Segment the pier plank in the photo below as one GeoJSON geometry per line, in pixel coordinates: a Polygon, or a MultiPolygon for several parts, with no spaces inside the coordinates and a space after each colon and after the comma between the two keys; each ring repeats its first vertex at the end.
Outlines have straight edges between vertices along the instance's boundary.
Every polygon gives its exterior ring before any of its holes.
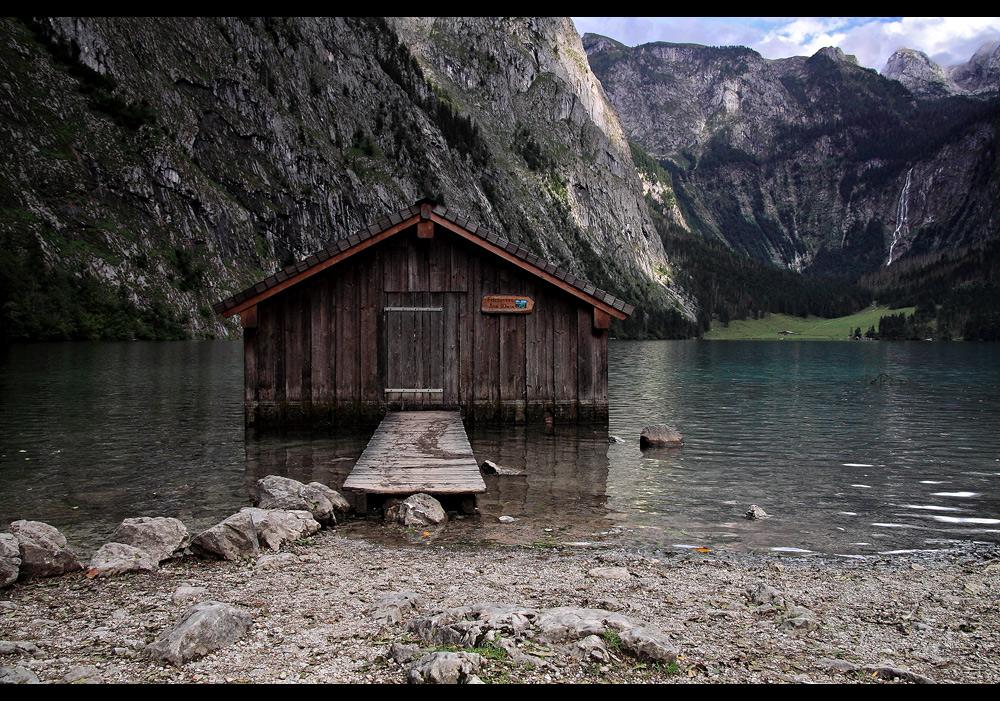
{"type": "Polygon", "coordinates": [[[421,492],[435,495],[484,493],[486,489],[458,411],[411,411],[407,412],[388,412],[342,487],[346,490],[354,490],[377,494],[410,494],[421,492]]]}

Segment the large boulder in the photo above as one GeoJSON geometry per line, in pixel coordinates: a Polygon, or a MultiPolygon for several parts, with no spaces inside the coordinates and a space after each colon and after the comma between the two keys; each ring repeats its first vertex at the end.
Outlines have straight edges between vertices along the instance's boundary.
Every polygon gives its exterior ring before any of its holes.
{"type": "Polygon", "coordinates": [[[250,515],[257,533],[259,544],[272,550],[279,550],[284,543],[315,534],[320,530],[321,526],[309,511],[299,510],[282,510],[245,507],[240,511],[250,515]]]}
{"type": "Polygon", "coordinates": [[[0,535],[0,588],[8,586],[17,580],[20,569],[21,563],[20,549],[17,538],[13,534],[4,533],[0,535]]]}
{"type": "Polygon", "coordinates": [[[151,658],[166,661],[178,666],[232,644],[244,636],[252,623],[252,618],[250,614],[238,608],[214,601],[208,601],[193,606],[186,610],[176,625],[167,630],[161,637],[146,647],[145,652],[151,658]]]}
{"type": "Polygon", "coordinates": [[[204,531],[194,538],[191,545],[193,550],[201,554],[227,560],[237,560],[249,558],[257,558],[260,554],[257,532],[250,514],[241,511],[216,525],[204,531]]]}
{"type": "Polygon", "coordinates": [[[316,482],[305,484],[292,479],[270,474],[257,482],[258,497],[256,506],[263,509],[294,510],[308,510],[319,523],[326,525],[336,525],[338,513],[343,517],[350,509],[350,504],[341,494],[323,484],[316,482]]]}
{"type": "Polygon", "coordinates": [[[640,435],[640,449],[660,447],[675,448],[683,446],[684,442],[683,437],[673,428],[665,424],[656,424],[644,428],[640,435]]]}
{"type": "Polygon", "coordinates": [[[392,523],[397,523],[410,527],[434,526],[448,521],[447,515],[439,501],[427,494],[420,493],[412,495],[406,499],[391,506],[386,509],[385,520],[392,523]]]}
{"type": "Polygon", "coordinates": [[[190,543],[190,537],[186,527],[179,519],[164,517],[139,517],[125,519],[112,534],[111,541],[142,549],[160,563],[172,557],[190,543]]]}
{"type": "Polygon", "coordinates": [[[158,563],[150,554],[139,548],[114,541],[103,545],[93,556],[88,567],[87,576],[106,577],[119,575],[132,572],[148,572],[155,571],[158,567],[158,563]]]}
{"type": "Polygon", "coordinates": [[[12,533],[17,539],[21,555],[20,578],[45,577],[56,576],[83,568],[81,561],[68,546],[65,538],[55,527],[41,522],[21,520],[12,523],[10,527],[12,533]]]}

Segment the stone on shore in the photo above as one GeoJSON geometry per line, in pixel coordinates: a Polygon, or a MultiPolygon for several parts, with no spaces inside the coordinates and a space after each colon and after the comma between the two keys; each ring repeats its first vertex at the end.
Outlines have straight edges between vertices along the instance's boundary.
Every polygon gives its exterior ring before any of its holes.
{"type": "Polygon", "coordinates": [[[55,528],[42,522],[21,520],[11,523],[10,530],[18,541],[21,557],[19,579],[56,576],[69,572],[84,569],[81,561],[67,545],[65,537],[55,528]]]}
{"type": "Polygon", "coordinates": [[[176,625],[167,630],[162,636],[145,648],[146,654],[151,658],[166,661],[177,666],[230,645],[244,636],[252,623],[252,618],[250,614],[238,608],[216,601],[208,601],[193,606],[186,610],[176,625]]]}
{"type": "Polygon", "coordinates": [[[424,655],[406,667],[406,674],[408,683],[427,683],[446,684],[475,683],[479,679],[474,676],[482,667],[483,659],[479,654],[464,652],[432,652],[424,655]]]}
{"type": "Polygon", "coordinates": [[[237,560],[251,558],[257,558],[260,554],[257,532],[250,514],[244,512],[240,512],[226,519],[220,523],[202,532],[192,542],[192,549],[200,554],[227,560],[237,560]]]}
{"type": "Polygon", "coordinates": [[[0,535],[0,588],[6,587],[13,583],[17,579],[20,569],[21,563],[20,548],[17,538],[12,534],[4,533],[0,535]]]}
{"type": "Polygon", "coordinates": [[[150,554],[139,548],[117,542],[105,543],[95,554],[90,561],[87,573],[87,577],[104,577],[115,576],[131,572],[150,572],[158,569],[158,563],[150,554]]]}
{"type": "Polygon", "coordinates": [[[139,548],[149,554],[158,564],[173,557],[190,543],[190,537],[187,529],[179,519],[165,517],[139,517],[124,519],[111,536],[111,541],[139,548]]]}
{"type": "Polygon", "coordinates": [[[446,513],[438,500],[426,494],[421,493],[412,495],[404,500],[387,508],[385,518],[387,522],[397,523],[410,527],[415,527],[436,525],[447,522],[448,518],[446,513]]]}
{"type": "Polygon", "coordinates": [[[96,666],[92,665],[83,665],[74,667],[67,672],[63,678],[63,682],[69,684],[103,684],[104,682],[101,672],[96,666]]]}
{"type": "Polygon", "coordinates": [[[609,630],[618,631],[629,629],[639,624],[625,616],[600,609],[590,609],[571,607],[556,607],[540,611],[534,622],[538,629],[538,640],[545,642],[571,641],[593,635],[601,636],[609,630]]]}
{"type": "Polygon", "coordinates": [[[589,570],[588,575],[593,578],[598,579],[629,580],[631,576],[627,568],[623,567],[597,567],[589,570]]]}
{"type": "Polygon", "coordinates": [[[684,443],[683,437],[673,428],[665,424],[656,424],[644,428],[640,435],[640,449],[655,447],[681,447],[684,443]]]}
{"type": "Polygon", "coordinates": [[[195,602],[203,598],[207,598],[208,594],[207,588],[183,585],[176,588],[171,597],[171,601],[176,604],[181,604],[195,602]]]}
{"type": "Polygon", "coordinates": [[[596,635],[590,635],[582,639],[573,642],[563,647],[562,652],[569,657],[577,660],[604,663],[611,661],[611,655],[603,638],[596,635]]]}
{"type": "Polygon", "coordinates": [[[315,534],[321,529],[321,525],[308,510],[286,510],[245,507],[240,512],[249,514],[256,530],[260,546],[276,551],[285,543],[315,534]]]}
{"type": "Polygon", "coordinates": [[[424,605],[422,598],[414,592],[396,592],[382,598],[372,607],[365,611],[372,619],[385,624],[401,622],[407,614],[424,605]]]}
{"type": "Polygon", "coordinates": [[[670,641],[663,633],[641,626],[637,626],[622,633],[620,639],[621,649],[628,654],[640,660],[649,660],[667,664],[677,661],[677,650],[670,641]]]}
{"type": "Polygon", "coordinates": [[[37,676],[30,670],[22,666],[14,667],[0,667],[0,684],[39,684],[41,683],[37,676]]]}
{"type": "Polygon", "coordinates": [[[263,509],[296,510],[308,510],[319,523],[326,525],[336,525],[338,513],[343,517],[350,509],[350,504],[341,494],[323,484],[316,482],[304,484],[296,480],[275,475],[270,475],[257,481],[258,498],[256,506],[263,509]]]}
{"type": "Polygon", "coordinates": [[[799,632],[807,632],[816,630],[821,627],[821,622],[815,613],[809,609],[800,606],[796,606],[789,609],[787,617],[781,623],[781,628],[799,632]]]}

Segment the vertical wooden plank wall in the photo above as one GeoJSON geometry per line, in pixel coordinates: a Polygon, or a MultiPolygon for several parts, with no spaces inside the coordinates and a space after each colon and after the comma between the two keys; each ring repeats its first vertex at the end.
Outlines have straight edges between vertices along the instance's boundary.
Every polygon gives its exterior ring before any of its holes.
{"type": "Polygon", "coordinates": [[[257,329],[248,329],[245,338],[245,395],[249,425],[252,415],[264,423],[336,424],[344,420],[378,420],[387,405],[384,393],[390,366],[407,376],[423,378],[444,389],[439,398],[410,396],[410,403],[461,407],[469,421],[535,421],[550,416],[559,421],[583,421],[607,419],[607,331],[593,329],[593,307],[438,227],[432,239],[417,239],[415,227],[259,305],[257,329]],[[482,314],[482,297],[495,294],[525,294],[536,301],[532,314],[482,314]],[[393,341],[405,332],[428,344],[435,369],[410,367],[415,359],[412,349],[393,341]],[[384,306],[441,306],[441,321],[435,325],[424,312],[403,319],[404,313],[386,314],[384,306]]]}

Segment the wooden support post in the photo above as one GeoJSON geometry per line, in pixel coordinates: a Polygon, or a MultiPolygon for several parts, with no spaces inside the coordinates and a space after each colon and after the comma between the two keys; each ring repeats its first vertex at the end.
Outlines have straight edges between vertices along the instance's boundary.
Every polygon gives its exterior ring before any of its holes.
{"type": "Polygon", "coordinates": [[[595,330],[605,330],[609,328],[610,324],[610,315],[606,312],[594,306],[594,316],[593,325],[595,330]]]}
{"type": "Polygon", "coordinates": [[[245,329],[253,329],[257,328],[257,306],[255,305],[240,312],[240,316],[241,326],[245,329]]]}

